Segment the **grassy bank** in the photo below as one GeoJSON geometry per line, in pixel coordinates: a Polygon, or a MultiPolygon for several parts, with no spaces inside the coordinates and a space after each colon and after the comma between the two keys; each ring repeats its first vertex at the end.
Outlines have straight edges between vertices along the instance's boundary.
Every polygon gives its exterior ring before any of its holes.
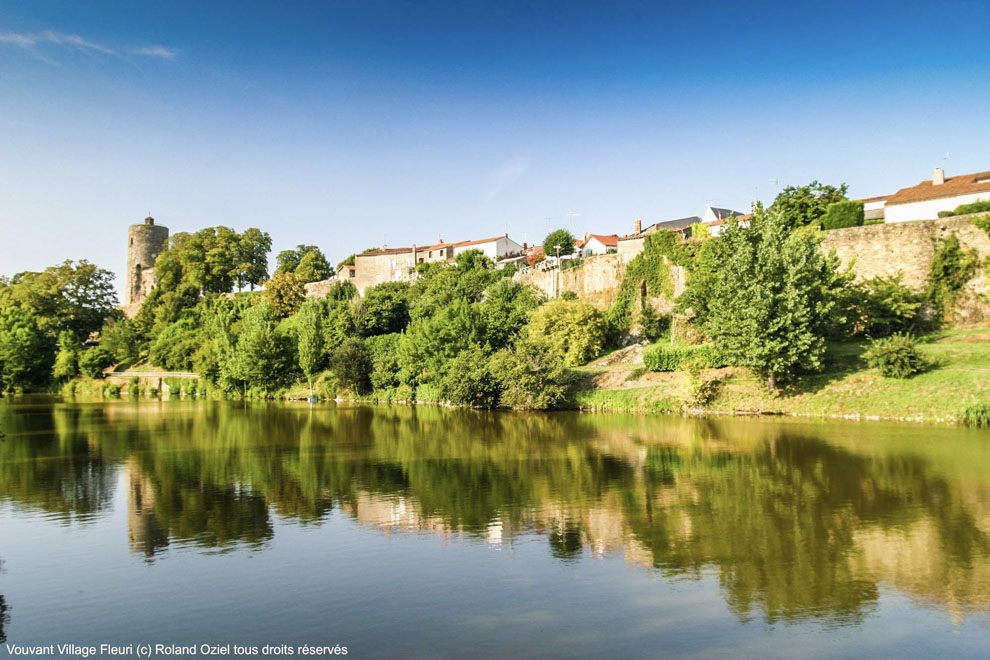
{"type": "MultiPolygon", "coordinates": [[[[799,377],[778,396],[771,396],[748,370],[732,368],[711,370],[705,375],[719,382],[717,394],[706,408],[706,412],[719,413],[761,412],[766,413],[955,422],[968,406],[990,403],[990,329],[948,331],[923,337],[922,349],[933,365],[927,371],[907,379],[883,378],[876,369],[867,368],[861,357],[868,342],[835,343],[829,346],[825,372],[799,377]]],[[[640,374],[634,370],[638,365],[618,365],[609,367],[584,367],[582,386],[572,394],[570,401],[574,406],[590,410],[646,411],[681,410],[688,391],[688,377],[682,373],[640,374]]]]}

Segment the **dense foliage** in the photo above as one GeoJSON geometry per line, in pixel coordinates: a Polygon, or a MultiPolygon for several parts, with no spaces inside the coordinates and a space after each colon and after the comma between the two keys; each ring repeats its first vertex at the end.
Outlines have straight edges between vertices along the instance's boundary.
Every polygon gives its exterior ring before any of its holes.
{"type": "Polygon", "coordinates": [[[249,286],[253,288],[267,279],[267,255],[271,248],[271,237],[266,233],[252,227],[240,233],[226,226],[217,226],[203,229],[193,233],[180,232],[170,236],[168,248],[159,255],[156,261],[155,270],[162,289],[166,291],[174,290],[182,284],[190,284],[203,293],[224,293],[249,286]]]}
{"type": "Polygon", "coordinates": [[[863,356],[869,366],[878,369],[883,376],[893,378],[906,378],[926,370],[928,362],[919,349],[913,336],[899,333],[887,337],[873,340],[863,356]]]}
{"type": "Polygon", "coordinates": [[[679,345],[659,344],[651,347],[643,353],[644,367],[650,371],[661,372],[676,371],[684,367],[690,359],[703,368],[715,368],[727,366],[727,362],[714,344],[710,343],[692,345],[679,345]]]}
{"type": "Polygon", "coordinates": [[[285,250],[279,253],[276,258],[276,273],[292,273],[303,283],[319,281],[330,278],[333,274],[324,254],[317,246],[300,244],[295,249],[285,250]]]}
{"type": "Polygon", "coordinates": [[[827,207],[826,211],[821,220],[822,229],[829,230],[863,225],[865,215],[863,201],[846,200],[832,203],[827,207]]]}
{"type": "Polygon", "coordinates": [[[778,194],[770,208],[788,230],[808,226],[818,226],[825,215],[829,206],[838,202],[846,201],[846,193],[848,188],[845,183],[838,187],[814,181],[801,187],[789,186],[785,188],[778,194]]]}
{"type": "Polygon", "coordinates": [[[696,272],[689,282],[689,288],[694,289],[691,300],[702,302],[694,312],[706,335],[714,341],[726,360],[735,365],[748,367],[765,379],[770,390],[776,390],[778,381],[801,370],[812,371],[821,369],[825,333],[838,295],[848,278],[838,273],[838,259],[821,254],[819,236],[810,230],[790,231],[790,221],[772,208],[768,211],[755,213],[750,227],[730,221],[720,239],[719,260],[696,272]]]}
{"type": "Polygon", "coordinates": [[[544,253],[548,256],[567,255],[574,253],[575,249],[575,240],[572,234],[566,229],[558,229],[549,233],[545,238],[543,242],[544,253]]]}

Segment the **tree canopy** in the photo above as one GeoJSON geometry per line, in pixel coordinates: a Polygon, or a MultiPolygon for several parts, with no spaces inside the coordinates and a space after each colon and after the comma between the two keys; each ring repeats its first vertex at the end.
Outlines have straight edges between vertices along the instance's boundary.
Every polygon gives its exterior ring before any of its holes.
{"type": "Polygon", "coordinates": [[[559,246],[559,256],[572,254],[575,250],[575,240],[572,234],[566,229],[558,229],[549,233],[545,238],[543,243],[544,253],[548,256],[556,256],[558,253],[557,246],[559,246]]]}
{"type": "Polygon", "coordinates": [[[248,286],[252,289],[268,279],[267,266],[267,255],[271,248],[271,238],[267,233],[251,227],[240,234],[228,227],[218,226],[203,229],[193,233],[180,232],[170,237],[169,247],[158,256],[155,267],[160,287],[167,291],[176,289],[180,284],[187,283],[193,284],[203,293],[227,293],[248,286]]]}
{"type": "Polygon", "coordinates": [[[748,367],[765,379],[773,391],[779,381],[799,369],[813,371],[821,369],[826,329],[839,292],[849,277],[838,273],[838,258],[820,252],[821,237],[813,229],[791,231],[781,210],[755,213],[751,226],[747,228],[734,221],[728,223],[716,249],[710,251],[711,260],[705,269],[696,271],[689,281],[689,289],[695,290],[694,300],[705,301],[695,311],[707,335],[714,340],[731,364],[748,367]]]}
{"type": "Polygon", "coordinates": [[[778,194],[770,208],[776,213],[786,228],[791,229],[807,226],[817,226],[831,204],[846,200],[847,185],[843,184],[838,187],[821,183],[816,180],[806,185],[797,187],[789,186],[785,188],[778,194]]]}

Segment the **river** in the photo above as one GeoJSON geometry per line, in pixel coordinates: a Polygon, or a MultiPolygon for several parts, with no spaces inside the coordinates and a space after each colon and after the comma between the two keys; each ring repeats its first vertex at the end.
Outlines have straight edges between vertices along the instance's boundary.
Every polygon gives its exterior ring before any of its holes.
{"type": "Polygon", "coordinates": [[[765,656],[983,656],[990,652],[990,432],[961,428],[784,419],[689,419],[650,415],[482,412],[428,407],[384,407],[232,402],[22,399],[0,403],[0,637],[18,647],[57,644],[173,645],[208,650],[203,644],[300,652],[303,645],[347,649],[350,656],[765,656]]]}

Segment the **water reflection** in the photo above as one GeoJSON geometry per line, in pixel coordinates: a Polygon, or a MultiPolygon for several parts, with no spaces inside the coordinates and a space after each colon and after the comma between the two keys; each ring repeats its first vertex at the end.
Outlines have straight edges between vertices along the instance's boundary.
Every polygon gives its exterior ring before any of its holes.
{"type": "Polygon", "coordinates": [[[625,560],[670,578],[697,579],[714,574],[731,609],[743,620],[757,615],[770,622],[812,619],[854,624],[875,609],[883,584],[959,617],[990,610],[990,490],[981,473],[990,456],[985,437],[962,430],[616,416],[497,414],[427,408],[310,408],[279,405],[121,402],[104,405],[0,406],[7,442],[0,443],[0,497],[66,521],[89,520],[108,510],[120,470],[126,487],[128,540],[133,551],[152,559],[173,545],[223,550],[265,547],[274,536],[274,516],[317,526],[334,511],[387,533],[407,530],[507,546],[522,537],[542,537],[553,556],[565,563],[621,553],[625,560]]]}

